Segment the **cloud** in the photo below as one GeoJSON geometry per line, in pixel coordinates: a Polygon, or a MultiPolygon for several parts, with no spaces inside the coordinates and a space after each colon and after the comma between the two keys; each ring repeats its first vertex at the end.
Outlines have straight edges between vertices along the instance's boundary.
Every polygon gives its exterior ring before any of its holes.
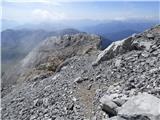
{"type": "Polygon", "coordinates": [[[151,16],[153,15],[149,16],[151,15],[146,16],[148,15],[142,16],[133,16],[135,15],[130,16],[118,17],[112,18],[112,20],[114,20],[123,21],[131,19],[135,20],[133,19],[138,20],[157,20],[158,18],[158,16],[153,16],[155,15],[151,16]]]}
{"type": "Polygon", "coordinates": [[[66,18],[64,13],[58,12],[52,12],[54,11],[51,12],[47,10],[41,9],[37,9],[33,10],[32,14],[32,18],[35,20],[41,21],[45,21],[60,20],[66,18]]]}

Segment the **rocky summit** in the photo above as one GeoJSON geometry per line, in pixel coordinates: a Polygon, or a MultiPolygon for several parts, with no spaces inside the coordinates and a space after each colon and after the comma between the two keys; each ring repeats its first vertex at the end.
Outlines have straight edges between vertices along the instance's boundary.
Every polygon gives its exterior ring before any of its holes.
{"type": "Polygon", "coordinates": [[[66,35],[59,37],[51,37],[47,39],[39,45],[22,60],[17,66],[6,73],[3,81],[4,87],[2,87],[2,119],[5,120],[160,120],[160,26],[156,26],[139,34],[135,34],[122,40],[114,42],[101,52],[100,47],[101,37],[94,35],[90,35],[83,33],[72,35],[66,35]]]}

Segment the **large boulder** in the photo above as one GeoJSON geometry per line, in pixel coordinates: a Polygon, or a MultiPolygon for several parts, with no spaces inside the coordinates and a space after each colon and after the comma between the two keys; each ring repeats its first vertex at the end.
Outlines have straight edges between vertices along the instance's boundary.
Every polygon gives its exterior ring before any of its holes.
{"type": "Polygon", "coordinates": [[[119,54],[125,53],[126,52],[130,50],[130,48],[131,50],[133,46],[132,45],[133,40],[132,37],[128,37],[130,38],[122,39],[124,40],[114,42],[99,54],[96,60],[93,64],[94,65],[96,65],[102,61],[111,59],[112,58],[119,54]]]}
{"type": "Polygon", "coordinates": [[[107,113],[109,116],[110,117],[117,115],[116,107],[117,108],[118,108],[117,104],[113,102],[111,97],[107,95],[105,95],[100,99],[100,103],[103,104],[101,106],[103,111],[107,113]]]}
{"type": "Polygon", "coordinates": [[[128,120],[128,119],[130,120],[134,119],[132,120],[160,120],[160,99],[157,98],[149,94],[145,93],[142,93],[138,95],[131,98],[124,104],[122,106],[119,110],[118,113],[118,115],[128,120]]]}

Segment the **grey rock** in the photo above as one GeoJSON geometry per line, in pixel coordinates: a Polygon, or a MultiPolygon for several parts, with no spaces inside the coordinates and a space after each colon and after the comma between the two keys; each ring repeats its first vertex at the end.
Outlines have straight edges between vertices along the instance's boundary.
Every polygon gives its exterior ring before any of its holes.
{"type": "Polygon", "coordinates": [[[146,38],[153,39],[154,39],[154,35],[150,33],[149,32],[146,36],[148,37],[146,38]]]}
{"type": "Polygon", "coordinates": [[[129,38],[123,39],[124,40],[114,42],[110,45],[104,50],[101,52],[100,53],[97,58],[92,64],[94,66],[98,65],[101,61],[108,60],[109,60],[115,57],[115,56],[123,54],[129,51],[136,50],[142,50],[146,48],[146,49],[150,49],[147,47],[151,44],[148,44],[149,42],[138,41],[138,42],[131,37],[127,37],[129,38]]]}
{"type": "Polygon", "coordinates": [[[108,119],[105,120],[127,120],[119,116],[115,116],[113,117],[112,117],[108,119]]]}
{"type": "Polygon", "coordinates": [[[74,83],[81,83],[86,79],[84,79],[81,77],[77,77],[74,81],[74,83]]]}
{"type": "Polygon", "coordinates": [[[62,117],[56,117],[56,119],[54,120],[66,120],[62,117]]]}
{"type": "Polygon", "coordinates": [[[160,117],[160,99],[157,98],[151,95],[146,93],[141,93],[143,94],[140,94],[131,98],[124,104],[122,106],[119,110],[118,113],[118,115],[123,116],[126,118],[130,118],[130,119],[135,117],[135,118],[137,117],[138,119],[138,115],[141,119],[144,118],[154,120],[158,120],[160,117]]]}
{"type": "Polygon", "coordinates": [[[87,90],[90,90],[92,86],[92,84],[90,84],[87,86],[87,90]]]}
{"type": "Polygon", "coordinates": [[[113,116],[117,115],[117,113],[115,109],[118,107],[117,104],[116,104],[111,100],[110,96],[106,95],[104,95],[100,100],[100,101],[102,104],[102,110],[106,112],[109,116],[113,116]]]}
{"type": "Polygon", "coordinates": [[[34,101],[34,106],[38,107],[42,105],[43,104],[43,100],[39,99],[38,99],[34,101]]]}
{"type": "Polygon", "coordinates": [[[118,99],[114,99],[113,102],[117,104],[118,106],[122,106],[127,100],[122,98],[116,98],[118,99]]]}
{"type": "MultiPolygon", "coordinates": [[[[54,120],[57,118],[67,120],[76,120],[89,119],[95,116],[97,120],[112,119],[111,115],[107,115],[107,112],[102,111],[100,100],[103,95],[106,94],[110,97],[106,100],[108,100],[110,104],[104,102],[104,110],[111,110],[117,116],[112,118],[120,117],[124,119],[135,120],[148,120],[151,115],[147,116],[141,113],[137,115],[133,116],[123,116],[117,115],[117,111],[120,111],[126,103],[130,101],[130,97],[131,98],[135,96],[139,93],[146,92],[151,94],[159,100],[160,96],[160,69],[160,55],[153,55],[154,52],[159,52],[158,42],[157,42],[160,38],[160,31],[158,26],[154,28],[139,34],[141,35],[137,38],[134,36],[132,44],[136,49],[122,48],[123,45],[116,48],[120,50],[120,53],[115,53],[113,58],[109,59],[103,59],[100,63],[93,67],[92,64],[97,58],[98,53],[102,53],[97,49],[91,50],[81,50],[77,53],[72,56],[67,56],[65,60],[60,65],[55,72],[41,71],[36,68],[30,69],[33,70],[27,78],[28,81],[24,81],[22,80],[21,84],[14,86],[12,91],[3,96],[1,104],[2,109],[1,113],[4,120],[26,120],[32,118],[37,120],[50,119],[50,118],[54,120]],[[155,37],[153,40],[147,39],[146,34],[148,33],[153,33],[155,37]],[[74,84],[74,80],[80,76],[83,79],[82,82],[74,84]],[[141,54],[145,53],[149,54],[148,57],[142,57],[141,54]],[[93,85],[89,91],[88,86],[93,85]],[[123,54],[121,50],[126,50],[123,54]],[[140,49],[141,46],[144,49],[140,49]],[[97,80],[96,79],[97,76],[99,76],[97,80]],[[136,47],[133,45],[137,45],[136,47]]],[[[67,36],[59,38],[65,41],[75,40],[75,47],[79,47],[85,44],[87,47],[90,42],[86,44],[86,37],[82,35],[77,35],[76,37],[72,36],[71,37],[67,36]],[[76,43],[80,40],[81,42],[76,43]]],[[[61,43],[56,45],[56,46],[60,45],[62,50],[64,48],[67,53],[66,47],[72,47],[68,44],[63,42],[61,47],[61,43]]],[[[157,111],[157,104],[152,106],[149,110],[150,111],[154,110],[157,111]]],[[[27,74],[24,70],[24,74],[20,77],[25,77],[27,74]]],[[[50,64],[44,62],[40,68],[45,64],[48,66],[50,64]]],[[[96,37],[91,35],[91,39],[92,38],[98,39],[96,37]]],[[[133,110],[132,114],[137,109],[131,109],[133,110]]],[[[7,91],[7,88],[2,91],[4,92],[7,91]]],[[[18,69],[23,70],[20,66],[18,69]]],[[[15,77],[13,73],[11,77],[15,77]]],[[[135,102],[131,102],[132,104],[135,102]]],[[[132,107],[132,105],[128,106],[132,107]]],[[[151,99],[154,100],[155,98],[151,99]]],[[[137,108],[136,106],[133,107],[137,108]]],[[[128,111],[124,112],[127,113],[128,111]]]]}
{"type": "Polygon", "coordinates": [[[101,46],[100,45],[101,39],[99,36],[91,34],[91,35],[84,33],[77,33],[79,34],[71,35],[67,35],[56,37],[54,36],[47,38],[42,42],[35,47],[24,59],[19,62],[19,64],[14,67],[6,72],[3,76],[2,87],[5,87],[11,85],[11,86],[17,84],[26,80],[28,81],[32,79],[35,81],[43,78],[40,77],[48,77],[55,72],[58,72],[60,69],[68,64],[67,59],[77,55],[78,56],[88,54],[94,54],[98,52],[101,46]],[[39,77],[35,77],[36,75],[39,77]]]}

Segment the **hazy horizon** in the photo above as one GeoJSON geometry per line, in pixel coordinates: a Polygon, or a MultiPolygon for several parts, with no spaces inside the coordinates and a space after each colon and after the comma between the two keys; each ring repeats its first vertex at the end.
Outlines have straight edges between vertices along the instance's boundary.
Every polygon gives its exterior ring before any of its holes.
{"type": "Polygon", "coordinates": [[[25,23],[32,23],[51,22],[72,21],[88,20],[93,21],[122,21],[135,20],[158,21],[159,19],[159,1],[143,1],[139,2],[135,1],[90,1],[83,2],[85,1],[71,2],[65,2],[61,0],[58,3],[58,0],[54,1],[48,0],[17,0],[10,1],[12,0],[3,0],[2,5],[2,16],[1,20],[8,20],[17,22],[22,24],[25,23]]]}

